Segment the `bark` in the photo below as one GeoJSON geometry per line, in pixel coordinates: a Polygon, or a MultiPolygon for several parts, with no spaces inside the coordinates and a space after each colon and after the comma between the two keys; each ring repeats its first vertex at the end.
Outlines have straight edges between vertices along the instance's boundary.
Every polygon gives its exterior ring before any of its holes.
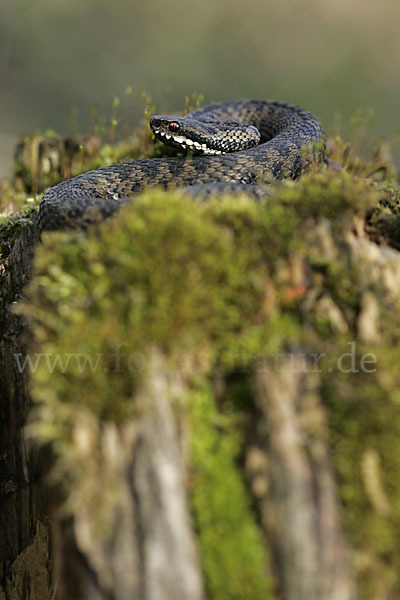
{"type": "Polygon", "coordinates": [[[184,395],[185,383],[181,377],[168,372],[163,357],[154,350],[151,358],[149,371],[142,389],[138,392],[135,403],[140,413],[122,427],[109,424],[101,429],[99,444],[104,450],[102,470],[111,469],[115,477],[114,484],[118,492],[117,500],[110,503],[100,496],[94,512],[92,506],[81,506],[76,509],[73,518],[66,520],[56,518],[59,534],[55,543],[61,574],[57,599],[84,598],[90,600],[128,600],[132,598],[142,598],[148,600],[174,600],[178,598],[203,599],[203,585],[195,547],[195,538],[188,511],[186,495],[184,458],[182,452],[181,435],[183,423],[178,424],[173,413],[173,402],[184,395]],[[102,514],[110,535],[97,536],[98,514],[102,514]]]}
{"type": "Polygon", "coordinates": [[[268,362],[258,368],[256,378],[256,397],[258,406],[268,428],[266,447],[268,458],[264,463],[269,465],[269,499],[260,499],[263,522],[267,535],[272,538],[277,558],[279,573],[284,597],[289,600],[354,600],[355,594],[350,575],[345,544],[342,536],[337,497],[328,446],[325,416],[318,390],[318,374],[312,371],[312,364],[305,364],[303,356],[293,354],[280,361],[279,368],[268,362]]]}
{"type": "Polygon", "coordinates": [[[12,314],[12,303],[19,298],[25,285],[30,278],[32,253],[36,240],[35,227],[27,221],[6,239],[0,240],[3,249],[0,264],[1,291],[0,298],[0,387],[1,409],[0,436],[0,476],[1,480],[0,501],[0,599],[28,598],[35,600],[50,598],[50,588],[47,495],[41,484],[41,467],[38,454],[27,446],[24,434],[26,419],[30,406],[26,373],[19,370],[16,355],[26,356],[29,333],[22,317],[12,314]]]}

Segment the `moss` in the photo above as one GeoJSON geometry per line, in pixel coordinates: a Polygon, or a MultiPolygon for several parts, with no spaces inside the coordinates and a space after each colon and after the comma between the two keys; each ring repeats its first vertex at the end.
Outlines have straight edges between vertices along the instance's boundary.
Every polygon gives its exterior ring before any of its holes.
{"type": "MultiPolygon", "coordinates": [[[[312,231],[317,220],[329,210],[326,206],[335,200],[338,228],[353,208],[349,200],[350,184],[332,176],[330,186],[323,177],[318,176],[297,186],[285,184],[263,206],[246,199],[228,199],[197,205],[175,193],[149,192],[136,201],[133,209],[127,208],[115,219],[99,229],[93,229],[87,237],[74,234],[46,234],[36,260],[36,277],[30,292],[32,305],[37,304],[49,342],[58,342],[61,334],[65,340],[62,345],[75,347],[76,327],[82,327],[83,341],[90,340],[96,352],[103,353],[102,339],[110,338],[110,347],[126,339],[134,349],[141,349],[150,342],[156,342],[171,354],[175,348],[194,348],[212,342],[213,350],[219,354],[228,346],[248,348],[249,357],[266,347],[275,352],[289,335],[295,336],[302,317],[298,310],[298,302],[288,295],[293,283],[287,267],[294,252],[299,260],[312,257],[316,280],[322,269],[326,271],[322,285],[333,290],[347,267],[325,258],[311,246],[305,247],[303,232],[305,219],[309,219],[308,229],[312,231]],[[276,305],[266,320],[261,304],[272,281],[285,308],[276,305]],[[345,192],[339,195],[337,187],[345,186],[345,192]],[[114,307],[118,307],[118,315],[113,314],[114,307]],[[323,192],[323,200],[317,200],[323,192]]],[[[110,391],[116,382],[110,381],[110,391]]]]}
{"type": "MultiPolygon", "coordinates": [[[[333,210],[326,205],[336,200],[336,210],[342,220],[351,209],[347,185],[338,178],[325,179],[317,176],[300,184],[297,190],[288,183],[267,201],[267,207],[247,199],[229,199],[198,205],[176,193],[149,192],[136,201],[134,208],[121,211],[121,215],[101,228],[91,230],[88,236],[69,234],[51,234],[43,236],[43,243],[37,254],[36,277],[30,292],[38,311],[47,337],[45,352],[56,353],[56,348],[62,346],[70,353],[74,347],[78,353],[107,357],[106,372],[93,378],[90,372],[80,377],[76,371],[60,374],[60,379],[51,378],[61,397],[76,398],[83,377],[91,391],[86,397],[101,405],[100,413],[123,412],[123,407],[111,401],[121,384],[125,393],[132,384],[129,378],[114,377],[112,349],[123,342],[133,352],[145,352],[149,343],[156,343],[173,357],[176,347],[182,352],[206,346],[214,353],[223,354],[227,348],[246,348],[249,360],[256,352],[280,350],[290,331],[294,337],[302,319],[295,302],[288,301],[283,312],[277,306],[268,319],[263,318],[261,306],[270,277],[277,279],[275,285],[282,299],[293,284],[281,276],[282,262],[296,252],[299,258],[306,253],[301,233],[306,218],[314,223],[322,215],[333,210]],[[80,330],[81,345],[76,343],[76,328],[80,330]],[[315,200],[323,193],[323,202],[315,200]],[[70,378],[66,387],[64,377],[70,378]]],[[[341,274],[339,267],[331,265],[329,287],[334,288],[341,274]]]]}
{"type": "Polygon", "coordinates": [[[368,216],[367,225],[367,229],[370,237],[379,243],[385,243],[399,250],[400,248],[400,187],[395,183],[390,181],[379,187],[379,204],[375,206],[368,216]]]}
{"type": "Polygon", "coordinates": [[[192,455],[191,495],[195,521],[199,534],[199,544],[208,596],[214,600],[268,600],[274,597],[269,569],[269,557],[251,507],[251,503],[236,463],[237,456],[240,445],[234,416],[227,414],[223,415],[216,410],[211,389],[206,385],[192,393],[189,398],[192,427],[191,437],[192,455]]]}
{"type": "Polygon", "coordinates": [[[14,213],[6,217],[0,216],[0,264],[5,265],[13,243],[15,236],[20,229],[32,225],[32,215],[38,211],[39,205],[37,199],[33,199],[31,202],[25,203],[20,212],[14,213]]]}
{"type": "Polygon", "coordinates": [[[381,387],[379,378],[393,372],[391,368],[388,372],[382,356],[378,353],[380,377],[358,377],[358,386],[348,382],[346,393],[337,394],[339,382],[327,387],[325,396],[329,409],[333,454],[338,476],[343,507],[343,524],[353,548],[358,549],[353,559],[357,569],[360,598],[374,598],[374,590],[380,586],[386,591],[391,590],[396,597],[400,591],[398,577],[400,562],[399,549],[400,505],[400,487],[398,481],[400,462],[400,412],[394,396],[381,387]],[[376,467],[367,468],[366,461],[371,452],[377,457],[376,467]]]}
{"type": "Polygon", "coordinates": [[[53,595],[47,567],[49,561],[51,560],[49,554],[50,543],[49,538],[49,526],[37,520],[35,530],[35,535],[30,541],[29,545],[21,552],[11,565],[7,565],[9,576],[4,578],[4,583],[0,589],[0,597],[2,600],[7,597],[16,598],[25,596],[28,587],[30,597],[42,598],[44,600],[50,600],[53,595]]]}
{"type": "Polygon", "coordinates": [[[0,234],[2,239],[10,238],[18,228],[26,226],[29,223],[32,213],[38,212],[39,206],[39,200],[37,199],[32,199],[26,203],[18,213],[13,213],[7,216],[0,216],[0,234]]]}
{"type": "Polygon", "coordinates": [[[82,395],[82,384],[85,388],[85,400],[99,415],[118,419],[132,408],[125,402],[136,382],[128,363],[132,354],[145,354],[149,344],[156,343],[174,360],[180,360],[186,352],[195,353],[206,349],[211,355],[226,344],[232,336],[250,337],[249,330],[254,332],[254,344],[258,344],[257,315],[253,312],[263,296],[265,275],[262,271],[257,275],[255,268],[262,259],[262,245],[248,246],[244,239],[241,246],[227,225],[227,218],[254,226],[254,235],[261,237],[258,224],[264,211],[245,198],[240,202],[229,200],[215,206],[216,217],[209,206],[197,205],[178,194],[151,191],[137,200],[134,207],[125,209],[118,218],[98,229],[92,229],[87,236],[72,234],[44,234],[36,259],[36,275],[28,293],[31,301],[26,309],[38,323],[42,352],[54,356],[63,348],[63,352],[91,357],[92,362],[101,357],[101,365],[94,378],[90,368],[79,374],[79,368],[73,355],[66,373],[49,373],[47,363],[40,364],[34,379],[43,385],[44,391],[50,381],[63,402],[73,402],[82,395]],[[122,343],[124,348],[115,356],[122,343]],[[77,342],[77,328],[81,333],[77,342]],[[121,367],[116,369],[117,359],[121,367]]]}

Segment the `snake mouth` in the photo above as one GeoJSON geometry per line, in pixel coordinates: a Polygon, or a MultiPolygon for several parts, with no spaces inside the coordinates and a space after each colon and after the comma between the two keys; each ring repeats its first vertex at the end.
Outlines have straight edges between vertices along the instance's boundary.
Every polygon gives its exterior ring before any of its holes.
{"type": "Polygon", "coordinates": [[[218,155],[225,154],[220,150],[209,148],[205,143],[201,143],[193,140],[183,135],[176,135],[169,132],[154,128],[153,131],[154,134],[165,143],[184,150],[188,150],[197,153],[207,155],[218,155]]]}
{"type": "Polygon", "coordinates": [[[209,130],[203,131],[204,127],[201,123],[197,123],[187,118],[178,116],[158,116],[150,118],[150,126],[155,136],[161,141],[166,144],[177,148],[181,150],[203,155],[218,155],[225,154],[224,150],[217,147],[213,147],[213,143],[207,143],[207,139],[212,141],[209,130]]]}

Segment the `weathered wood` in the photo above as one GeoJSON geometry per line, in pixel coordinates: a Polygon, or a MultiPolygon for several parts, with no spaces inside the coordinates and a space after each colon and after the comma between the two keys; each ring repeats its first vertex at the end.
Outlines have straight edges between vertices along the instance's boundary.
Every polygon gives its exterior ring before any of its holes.
{"type": "Polygon", "coordinates": [[[258,367],[256,377],[257,403],[268,428],[266,447],[268,457],[270,494],[269,501],[260,503],[267,535],[273,538],[284,596],[288,600],[351,600],[356,597],[348,562],[347,550],[342,535],[338,502],[329,452],[326,419],[318,388],[319,382],[318,373],[313,372],[313,363],[306,363],[304,355],[293,354],[279,360],[279,366],[267,361],[258,367]]]}
{"type": "Polygon", "coordinates": [[[41,466],[37,451],[29,446],[25,437],[25,424],[31,405],[28,389],[28,370],[21,371],[16,356],[26,356],[30,334],[24,319],[12,312],[13,302],[19,298],[30,277],[33,249],[37,240],[35,224],[36,214],[32,213],[32,225],[28,219],[21,219],[18,226],[10,225],[8,235],[0,240],[2,251],[0,262],[1,291],[0,298],[0,396],[1,400],[0,451],[0,595],[0,599],[28,598],[35,600],[50,598],[51,591],[47,494],[41,483],[41,466]]]}
{"type": "MultiPolygon", "coordinates": [[[[55,547],[59,584],[57,599],[128,600],[135,598],[158,600],[173,600],[177,598],[204,599],[203,586],[195,545],[195,538],[188,511],[185,482],[185,464],[181,439],[183,423],[178,423],[173,413],[173,403],[186,392],[185,382],[179,374],[169,372],[164,357],[155,350],[150,355],[145,383],[137,393],[136,402],[139,414],[133,415],[130,421],[119,427],[111,423],[94,431],[82,423],[79,435],[82,446],[82,460],[91,460],[84,456],[87,447],[102,449],[96,467],[109,484],[115,486],[116,497],[112,500],[98,495],[96,506],[77,505],[72,518],[63,519],[62,514],[55,517],[56,526],[55,547]]],[[[95,499],[97,480],[95,476],[87,485],[96,489],[90,491],[95,499]]]]}

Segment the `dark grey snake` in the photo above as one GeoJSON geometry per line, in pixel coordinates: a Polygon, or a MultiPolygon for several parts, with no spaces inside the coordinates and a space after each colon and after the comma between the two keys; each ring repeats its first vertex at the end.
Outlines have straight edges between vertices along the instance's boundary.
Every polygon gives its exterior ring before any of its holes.
{"type": "Polygon", "coordinates": [[[138,160],[108,166],[76,176],[53,187],[43,196],[39,211],[39,227],[43,230],[85,228],[88,224],[101,221],[115,213],[121,204],[127,202],[131,196],[148,186],[178,186],[198,191],[199,187],[210,190],[232,189],[239,186],[257,193],[260,185],[285,176],[295,179],[305,170],[311,158],[321,161],[325,160],[325,134],[319,121],[309,112],[297,106],[281,102],[257,100],[244,100],[219,103],[200,108],[184,116],[156,116],[151,118],[150,125],[154,134],[165,143],[190,152],[187,157],[178,157],[138,160]]]}

